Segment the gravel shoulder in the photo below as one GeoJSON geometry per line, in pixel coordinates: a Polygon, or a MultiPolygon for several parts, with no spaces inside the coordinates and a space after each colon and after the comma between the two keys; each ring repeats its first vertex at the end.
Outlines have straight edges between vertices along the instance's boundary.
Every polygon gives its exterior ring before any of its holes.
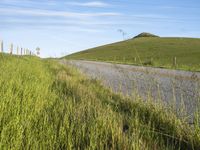
{"type": "Polygon", "coordinates": [[[200,98],[200,72],[194,72],[174,70],[146,67],[128,65],[114,64],[102,62],[85,61],[79,60],[75,60],[71,61],[61,60],[61,64],[70,64],[78,68],[85,74],[92,78],[94,78],[102,81],[104,85],[111,88],[115,92],[120,92],[127,96],[134,96],[138,95],[144,99],[151,98],[156,101],[163,101],[168,104],[176,103],[176,109],[179,110],[185,109],[189,118],[192,116],[199,104],[200,98]]]}

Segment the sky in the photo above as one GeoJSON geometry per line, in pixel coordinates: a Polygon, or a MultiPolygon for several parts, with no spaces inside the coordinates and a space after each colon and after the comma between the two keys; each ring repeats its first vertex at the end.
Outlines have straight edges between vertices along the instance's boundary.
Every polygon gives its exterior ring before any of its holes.
{"type": "Polygon", "coordinates": [[[124,38],[129,39],[142,32],[148,32],[165,37],[195,37],[200,38],[200,1],[198,0],[104,0],[100,1],[86,0],[0,0],[0,40],[3,40],[5,52],[7,51],[10,43],[14,43],[14,50],[18,46],[24,48],[28,48],[34,52],[37,46],[41,48],[41,57],[59,57],[83,50],[94,47],[123,40],[124,38]],[[119,30],[120,29],[127,34],[123,38],[122,34],[119,30]]]}

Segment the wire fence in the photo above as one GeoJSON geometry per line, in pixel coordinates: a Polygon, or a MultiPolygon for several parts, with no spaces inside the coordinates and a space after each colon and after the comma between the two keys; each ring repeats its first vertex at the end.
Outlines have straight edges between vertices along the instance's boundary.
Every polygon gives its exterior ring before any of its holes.
{"type": "Polygon", "coordinates": [[[4,47],[4,43],[1,39],[0,44],[0,53],[7,53],[11,55],[22,55],[20,56],[24,55],[39,56],[40,54],[40,49],[38,46],[34,51],[29,49],[30,48],[25,48],[17,46],[16,46],[15,50],[14,47],[13,43],[11,43],[8,45],[8,49],[6,50],[4,47]]]}

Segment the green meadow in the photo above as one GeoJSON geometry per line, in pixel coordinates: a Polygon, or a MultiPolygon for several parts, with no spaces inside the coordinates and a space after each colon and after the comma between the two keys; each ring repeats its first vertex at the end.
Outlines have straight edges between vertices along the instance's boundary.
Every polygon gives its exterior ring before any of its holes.
{"type": "Polygon", "coordinates": [[[198,149],[200,146],[200,130],[198,122],[199,115],[197,113],[194,125],[190,126],[182,119],[178,119],[173,111],[164,107],[161,103],[157,104],[150,100],[145,102],[137,96],[133,98],[126,98],[119,94],[113,94],[111,90],[104,88],[99,81],[89,79],[70,66],[65,66],[60,64],[55,60],[43,60],[36,57],[26,56],[22,57],[0,54],[0,149],[12,149],[14,150],[21,149],[86,149],[91,150],[98,149],[135,149],[133,150],[152,149],[172,150],[179,149],[198,149]]]}
{"type": "Polygon", "coordinates": [[[99,61],[103,61],[115,63],[128,64],[147,66],[175,69],[195,71],[200,71],[200,39],[190,38],[171,38],[149,37],[140,37],[124,41],[94,48],[73,54],[65,57],[65,58],[69,59],[88,60],[99,61]]]}

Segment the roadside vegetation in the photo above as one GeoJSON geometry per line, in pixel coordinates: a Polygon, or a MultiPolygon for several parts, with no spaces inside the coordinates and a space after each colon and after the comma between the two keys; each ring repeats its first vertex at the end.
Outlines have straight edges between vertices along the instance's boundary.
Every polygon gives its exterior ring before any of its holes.
{"type": "Polygon", "coordinates": [[[160,104],[155,104],[150,100],[145,102],[137,96],[133,99],[126,98],[119,94],[114,94],[109,89],[105,89],[99,81],[88,79],[72,67],[59,64],[54,60],[42,60],[38,58],[27,56],[23,57],[11,56],[0,54],[0,145],[0,149],[93,149],[123,149],[146,150],[159,149],[157,150],[190,149],[194,150],[200,148],[200,132],[198,114],[196,115],[195,124],[191,126],[186,123],[183,119],[178,119],[173,111],[164,107],[160,104]]]}
{"type": "Polygon", "coordinates": [[[190,38],[171,38],[149,37],[140,37],[136,36],[135,38],[128,40],[124,41],[103,46],[98,47],[80,52],[67,56],[64,58],[71,59],[85,60],[102,61],[110,62],[114,63],[129,64],[145,66],[161,67],[162,68],[177,69],[195,71],[200,71],[200,48],[199,50],[200,44],[200,39],[190,38]]]}

